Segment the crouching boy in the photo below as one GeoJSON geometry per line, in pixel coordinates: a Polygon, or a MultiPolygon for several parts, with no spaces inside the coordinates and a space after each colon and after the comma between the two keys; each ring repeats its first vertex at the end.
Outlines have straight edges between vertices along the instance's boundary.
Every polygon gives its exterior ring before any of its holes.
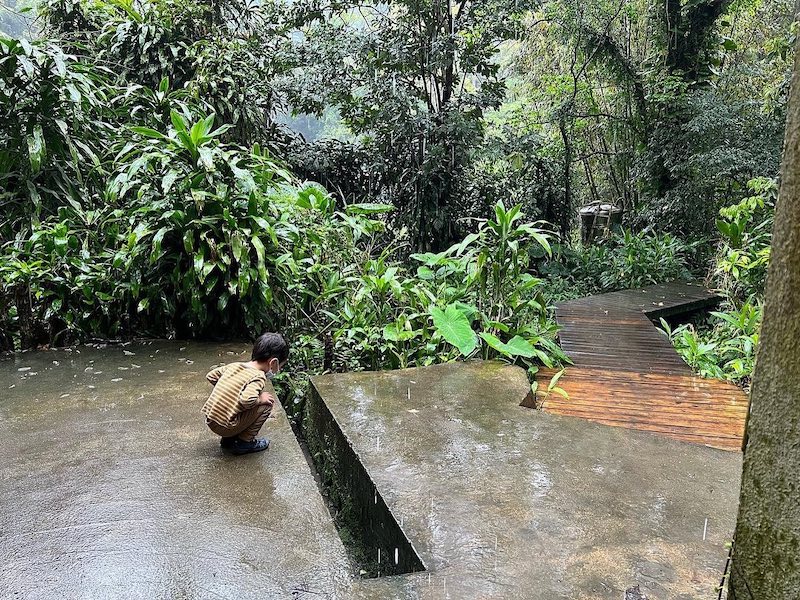
{"type": "Polygon", "coordinates": [[[276,399],[270,380],[287,363],[289,348],[283,337],[276,333],[265,333],[256,340],[250,361],[233,363],[216,368],[209,372],[206,377],[214,387],[202,410],[206,417],[206,422],[211,431],[221,436],[221,446],[235,454],[244,454],[266,450],[270,440],[255,437],[270,414],[276,399]]]}

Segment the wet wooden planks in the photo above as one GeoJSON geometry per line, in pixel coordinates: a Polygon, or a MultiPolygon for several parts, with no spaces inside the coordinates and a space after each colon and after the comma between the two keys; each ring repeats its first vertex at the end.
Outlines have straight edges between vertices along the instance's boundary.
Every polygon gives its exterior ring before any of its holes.
{"type": "Polygon", "coordinates": [[[674,282],[663,284],[658,284],[634,290],[627,290],[587,297],[558,304],[559,308],[566,309],[573,307],[596,307],[603,310],[618,311],[639,311],[654,319],[690,312],[710,307],[719,303],[720,297],[699,285],[674,282]]]}
{"type": "MultiPolygon", "coordinates": [[[[716,304],[718,297],[699,286],[672,283],[640,289],[600,295],[558,304],[555,316],[561,326],[560,339],[562,347],[573,362],[559,381],[559,386],[567,392],[568,399],[554,393],[539,396],[539,406],[548,412],[579,417],[605,424],[652,432],[685,441],[731,450],[740,450],[747,412],[747,397],[738,387],[728,382],[697,377],[679,356],[666,336],[654,327],[650,319],[698,310],[716,304]]],[[[544,369],[539,375],[540,388],[545,389],[554,372],[544,369]]]]}

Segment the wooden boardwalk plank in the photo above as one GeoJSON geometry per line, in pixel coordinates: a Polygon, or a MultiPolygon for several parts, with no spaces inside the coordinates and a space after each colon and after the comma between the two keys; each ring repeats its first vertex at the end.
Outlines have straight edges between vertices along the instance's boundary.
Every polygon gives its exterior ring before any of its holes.
{"type": "MultiPolygon", "coordinates": [[[[588,419],[603,424],[646,431],[690,442],[728,450],[740,450],[749,401],[741,389],[728,382],[697,377],[679,356],[666,336],[653,326],[651,318],[672,316],[713,306],[720,298],[699,286],[677,283],[670,283],[574,300],[556,305],[556,318],[561,327],[560,340],[563,349],[573,362],[559,381],[569,398],[554,393],[540,394],[539,407],[548,412],[588,419]]],[[[544,368],[536,377],[544,390],[555,372],[544,368]]]]}

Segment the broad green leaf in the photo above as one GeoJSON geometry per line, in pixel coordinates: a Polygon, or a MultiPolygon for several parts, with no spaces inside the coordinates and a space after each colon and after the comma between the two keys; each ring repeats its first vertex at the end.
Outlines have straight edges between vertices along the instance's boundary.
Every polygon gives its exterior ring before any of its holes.
{"type": "Polygon", "coordinates": [[[164,194],[168,194],[172,187],[174,183],[179,177],[179,173],[174,170],[170,170],[162,179],[161,186],[162,184],[162,190],[164,194]]]}
{"type": "Polygon", "coordinates": [[[565,372],[565,369],[562,369],[552,377],[548,385],[548,392],[556,388],[558,382],[565,372]]]}
{"type": "Polygon", "coordinates": [[[179,112],[174,109],[170,110],[170,117],[174,128],[178,131],[185,132],[187,128],[185,119],[183,117],[179,112]]]}
{"type": "Polygon", "coordinates": [[[528,358],[532,357],[537,354],[537,350],[526,340],[520,336],[514,336],[509,342],[504,343],[491,333],[485,332],[480,333],[481,338],[485,340],[489,346],[508,357],[521,356],[528,358]]]}
{"type": "Polygon", "coordinates": [[[433,319],[434,327],[447,342],[458,348],[462,355],[467,356],[474,350],[477,344],[477,339],[475,333],[471,328],[470,324],[465,315],[455,305],[448,305],[444,311],[436,307],[432,307],[430,313],[433,319]]]}
{"type": "Polygon", "coordinates": [[[150,258],[150,262],[153,263],[159,259],[161,255],[162,251],[162,242],[165,235],[170,229],[166,227],[163,227],[157,231],[153,238],[153,242],[152,243],[153,247],[150,258]]]}
{"type": "Polygon", "coordinates": [[[190,230],[185,233],[183,238],[184,248],[187,254],[192,254],[194,249],[194,233],[190,230]]]}
{"type": "MultiPolygon", "coordinates": [[[[257,236],[253,236],[251,240],[252,245],[256,252],[258,260],[258,266],[260,271],[264,269],[265,261],[265,248],[262,242],[257,236]]],[[[264,278],[264,274],[259,273],[263,276],[261,277],[264,278]]]]}
{"type": "Polygon", "coordinates": [[[519,336],[513,336],[505,345],[509,354],[530,358],[535,354],[533,346],[525,339],[519,336]]]}
{"type": "Polygon", "coordinates": [[[431,280],[435,278],[435,274],[428,266],[420,265],[417,270],[417,275],[420,279],[427,280],[431,280]]]}
{"type": "Polygon", "coordinates": [[[486,341],[489,346],[494,349],[501,353],[506,354],[505,344],[498,338],[492,334],[487,332],[480,332],[480,337],[486,341]]]}
{"type": "Polygon", "coordinates": [[[552,249],[546,235],[538,232],[532,234],[532,236],[546,252],[548,256],[552,256],[552,249]]]}
{"type": "Polygon", "coordinates": [[[206,170],[210,171],[214,170],[214,154],[212,148],[208,147],[202,147],[198,149],[199,155],[199,162],[206,170]]]}

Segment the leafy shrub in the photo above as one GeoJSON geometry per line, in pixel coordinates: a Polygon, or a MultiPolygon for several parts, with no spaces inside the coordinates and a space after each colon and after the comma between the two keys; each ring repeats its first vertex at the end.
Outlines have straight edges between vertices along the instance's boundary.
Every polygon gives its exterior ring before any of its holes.
{"type": "Polygon", "coordinates": [[[775,180],[760,178],[748,182],[748,188],[755,193],[737,204],[720,210],[720,217],[716,222],[718,230],[723,235],[714,271],[715,276],[720,286],[731,300],[745,301],[750,298],[763,295],[771,247],[771,233],[773,224],[774,206],[777,195],[777,184],[775,180]]]}
{"type": "Polygon", "coordinates": [[[684,325],[673,330],[664,326],[677,350],[696,371],[705,377],[728,379],[746,387],[749,383],[754,367],[759,332],[763,314],[762,303],[770,252],[771,235],[777,186],[776,181],[762,178],[753,180],[747,184],[753,195],[732,206],[721,209],[717,227],[722,236],[712,274],[725,298],[720,311],[711,313],[711,318],[700,326],[684,325]]]}
{"type": "Polygon", "coordinates": [[[687,280],[691,278],[689,265],[697,244],[688,244],[669,234],[657,234],[646,232],[635,233],[629,230],[625,230],[596,245],[559,246],[556,252],[556,259],[544,262],[540,268],[543,274],[549,275],[548,284],[549,296],[555,300],[564,300],[594,294],[641,287],[673,280],[687,280]]]}
{"type": "MultiPolygon", "coordinates": [[[[87,54],[79,60],[51,42],[29,43],[2,38],[0,50],[4,120],[1,125],[0,178],[4,185],[0,249],[0,349],[78,342],[83,339],[133,336],[237,338],[279,329],[293,341],[297,363],[290,385],[302,390],[305,374],[328,369],[389,368],[428,364],[464,357],[500,357],[532,368],[565,359],[554,341],[556,330],[541,293],[543,282],[529,274],[530,257],[550,253],[547,231],[523,222],[520,206],[493,205],[493,218],[481,221],[473,233],[443,252],[419,254],[404,263],[403,235],[384,233],[388,205],[350,203],[342,207],[319,185],[299,182],[283,164],[257,145],[249,149],[229,142],[236,119],[215,128],[215,114],[192,92],[199,63],[182,51],[176,54],[178,90],[162,74],[171,67],[159,40],[181,45],[160,25],[137,37],[157,14],[138,14],[125,3],[68,6],[55,0],[48,8],[83,22],[85,32],[100,30],[96,48],[87,40],[74,46],[87,54]],[[107,72],[91,62],[98,50],[105,58],[124,54],[121,74],[107,72]],[[95,17],[110,14],[114,27],[95,17]],[[142,82],[125,82],[126,77],[142,76],[142,82]]],[[[165,1],[147,11],[170,8],[165,1]]]]}
{"type": "Polygon", "coordinates": [[[82,202],[86,200],[87,186],[102,176],[101,162],[98,156],[99,138],[110,133],[108,121],[97,120],[98,114],[105,110],[113,119],[114,113],[109,107],[108,89],[104,83],[104,70],[89,68],[67,53],[57,44],[45,41],[36,43],[6,37],[0,33],[0,205],[2,212],[0,235],[7,240],[16,227],[25,227],[70,201],[82,202]]]}
{"type": "Polygon", "coordinates": [[[706,326],[698,328],[688,323],[673,329],[662,319],[662,327],[669,336],[677,350],[688,364],[703,377],[726,379],[747,385],[752,375],[762,316],[762,305],[746,302],[738,307],[729,307],[726,311],[712,311],[710,323],[706,326]]]}

